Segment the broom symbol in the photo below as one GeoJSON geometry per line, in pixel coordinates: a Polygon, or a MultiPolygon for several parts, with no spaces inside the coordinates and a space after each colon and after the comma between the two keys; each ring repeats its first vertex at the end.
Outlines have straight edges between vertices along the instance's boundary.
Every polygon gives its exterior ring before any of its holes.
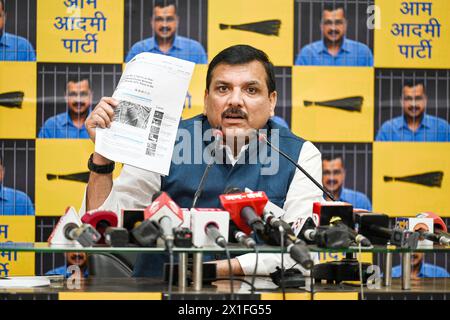
{"type": "Polygon", "coordinates": [[[252,23],[248,23],[235,25],[223,24],[219,24],[220,31],[221,30],[233,29],[237,30],[246,31],[272,36],[279,36],[279,31],[281,24],[281,20],[275,19],[277,20],[266,20],[252,23]]]}
{"type": "Polygon", "coordinates": [[[429,172],[421,174],[405,176],[401,177],[396,177],[384,176],[384,182],[391,182],[398,181],[417,184],[426,186],[431,187],[438,187],[440,188],[442,183],[444,172],[440,171],[436,171],[432,172],[429,172]]]}
{"type": "Polygon", "coordinates": [[[364,98],[361,96],[354,96],[340,99],[321,101],[314,101],[304,100],[304,107],[316,106],[327,107],[339,109],[344,111],[357,112],[361,112],[361,110],[364,98]]]}
{"type": "Polygon", "coordinates": [[[69,174],[61,175],[51,174],[47,174],[47,180],[51,181],[54,180],[63,180],[74,181],[79,182],[88,183],[89,179],[90,172],[88,171],[89,172],[84,172],[69,174]]]}
{"type": "Polygon", "coordinates": [[[8,92],[0,94],[0,106],[6,107],[9,108],[21,108],[24,97],[24,92],[18,91],[14,91],[12,92],[8,92]]]}

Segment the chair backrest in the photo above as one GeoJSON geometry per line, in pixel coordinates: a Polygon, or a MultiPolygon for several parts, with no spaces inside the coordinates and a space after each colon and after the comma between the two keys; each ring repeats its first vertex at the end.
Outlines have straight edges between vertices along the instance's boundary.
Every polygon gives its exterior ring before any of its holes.
{"type": "Polygon", "coordinates": [[[119,255],[107,253],[93,253],[88,255],[88,260],[89,276],[99,278],[114,278],[131,277],[135,258],[135,255],[121,254],[119,255]]]}

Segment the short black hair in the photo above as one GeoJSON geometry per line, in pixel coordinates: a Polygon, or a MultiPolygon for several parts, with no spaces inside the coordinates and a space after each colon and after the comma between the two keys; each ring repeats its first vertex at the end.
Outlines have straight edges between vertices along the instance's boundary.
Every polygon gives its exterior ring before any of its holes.
{"type": "Polygon", "coordinates": [[[212,80],[212,73],[217,65],[222,64],[220,63],[231,65],[240,65],[256,61],[262,62],[266,72],[266,82],[269,93],[275,92],[276,88],[274,71],[274,67],[267,55],[267,54],[260,50],[248,45],[234,45],[223,50],[216,55],[211,62],[208,67],[206,81],[206,88],[208,91],[212,80]]]}
{"type": "Polygon", "coordinates": [[[344,10],[343,11],[344,17],[346,17],[346,13],[344,4],[340,3],[325,3],[323,6],[323,11],[334,11],[340,9],[344,10]]]}
{"type": "Polygon", "coordinates": [[[67,79],[66,85],[67,84],[70,82],[78,83],[79,82],[86,80],[88,83],[90,89],[90,83],[89,76],[85,75],[69,75],[67,79]]]}
{"type": "Polygon", "coordinates": [[[322,153],[322,161],[331,161],[339,159],[341,159],[343,165],[344,167],[344,158],[342,154],[338,153],[322,153]]]}
{"type": "Polygon", "coordinates": [[[422,85],[424,90],[424,93],[426,93],[426,89],[425,82],[423,79],[405,79],[403,83],[403,88],[406,87],[411,88],[420,85],[422,85]]]}
{"type": "Polygon", "coordinates": [[[4,0],[0,0],[0,3],[2,6],[3,11],[6,12],[6,10],[4,0]]]}
{"type": "Polygon", "coordinates": [[[175,0],[155,0],[153,8],[159,7],[160,8],[164,8],[173,5],[175,9],[175,12],[177,12],[177,5],[175,0]]]}
{"type": "MultiPolygon", "coordinates": [[[[3,160],[1,154],[0,155],[0,165],[3,166],[3,160]]],[[[0,0],[1,3],[2,0],[0,0]]]]}

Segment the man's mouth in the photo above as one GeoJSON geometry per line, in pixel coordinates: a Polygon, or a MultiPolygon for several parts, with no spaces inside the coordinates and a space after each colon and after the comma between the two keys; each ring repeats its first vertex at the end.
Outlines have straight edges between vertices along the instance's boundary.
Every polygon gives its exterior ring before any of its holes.
{"type": "Polygon", "coordinates": [[[240,109],[234,108],[230,108],[222,113],[222,119],[231,120],[231,121],[238,120],[246,120],[247,118],[247,114],[243,111],[240,109]]]}

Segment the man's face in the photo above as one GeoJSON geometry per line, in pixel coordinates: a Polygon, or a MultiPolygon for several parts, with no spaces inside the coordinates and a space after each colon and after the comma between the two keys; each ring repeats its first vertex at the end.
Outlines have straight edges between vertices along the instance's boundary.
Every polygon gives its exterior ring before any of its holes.
{"type": "Polygon", "coordinates": [[[328,190],[332,192],[336,192],[340,190],[342,186],[345,179],[345,170],[341,159],[339,158],[329,161],[324,159],[322,163],[323,165],[323,184],[328,190]]]}
{"type": "Polygon", "coordinates": [[[85,114],[92,103],[92,93],[89,86],[89,82],[87,80],[83,80],[79,82],[68,82],[67,86],[67,90],[65,99],[69,109],[73,114],[85,114]]]}
{"type": "Polygon", "coordinates": [[[411,118],[420,118],[424,113],[426,107],[427,101],[427,97],[425,93],[423,85],[420,84],[413,87],[404,86],[402,94],[402,102],[401,100],[403,110],[406,117],[411,118]]]}
{"type": "Polygon", "coordinates": [[[223,63],[217,65],[212,72],[211,82],[209,88],[205,91],[204,106],[204,113],[207,117],[209,122],[212,127],[216,127],[220,126],[226,136],[233,136],[248,135],[248,129],[260,129],[265,125],[270,117],[274,115],[274,110],[277,99],[277,95],[276,90],[269,95],[266,79],[267,75],[264,67],[262,63],[258,61],[253,61],[248,63],[239,65],[231,65],[223,63]]]}
{"type": "Polygon", "coordinates": [[[164,40],[171,39],[175,36],[178,24],[178,17],[176,14],[175,6],[171,5],[166,7],[160,8],[162,7],[155,7],[153,11],[152,23],[152,27],[154,31],[156,37],[164,40]]]}
{"type": "Polygon", "coordinates": [[[3,181],[4,175],[4,168],[2,164],[0,162],[0,185],[3,181]]]}
{"type": "Polygon", "coordinates": [[[82,267],[86,264],[87,260],[87,256],[86,253],[78,252],[68,252],[70,253],[66,253],[67,265],[76,265],[80,267],[82,267]]]}
{"type": "Polygon", "coordinates": [[[322,34],[324,38],[327,42],[340,42],[343,38],[346,33],[347,25],[343,9],[336,9],[338,10],[330,11],[325,10],[323,11],[321,27],[322,34]]]}
{"type": "Polygon", "coordinates": [[[3,7],[1,3],[0,4],[0,36],[2,35],[5,22],[6,18],[6,14],[3,7]]]}

